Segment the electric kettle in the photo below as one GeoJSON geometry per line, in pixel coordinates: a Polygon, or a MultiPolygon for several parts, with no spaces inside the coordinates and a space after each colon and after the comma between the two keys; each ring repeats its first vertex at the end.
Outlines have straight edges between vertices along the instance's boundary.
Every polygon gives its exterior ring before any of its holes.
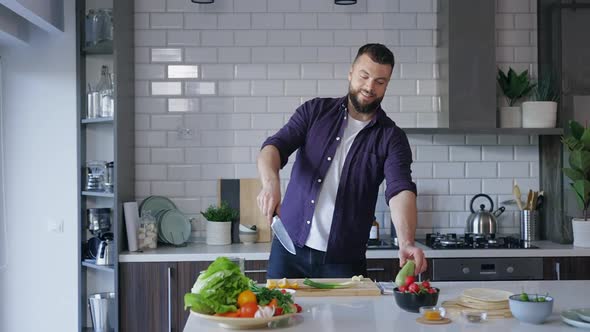
{"type": "Polygon", "coordinates": [[[492,199],[487,194],[477,194],[471,199],[470,206],[471,214],[467,220],[465,233],[482,234],[495,234],[497,230],[497,218],[505,211],[505,207],[501,207],[497,210],[493,211],[494,208],[492,199]],[[489,210],[485,210],[486,206],[483,204],[480,205],[480,209],[477,211],[474,210],[473,205],[474,201],[480,197],[485,197],[490,202],[490,206],[489,210]]]}
{"type": "Polygon", "coordinates": [[[99,245],[96,257],[96,265],[114,265],[114,252],[115,250],[113,246],[113,237],[108,235],[113,233],[105,233],[99,245]]]}

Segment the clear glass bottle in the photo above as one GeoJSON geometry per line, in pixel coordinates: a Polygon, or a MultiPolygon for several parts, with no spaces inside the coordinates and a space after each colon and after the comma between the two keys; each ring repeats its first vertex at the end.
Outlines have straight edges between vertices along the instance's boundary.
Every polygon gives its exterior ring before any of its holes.
{"type": "Polygon", "coordinates": [[[96,11],[93,9],[89,9],[89,10],[85,18],[85,46],[90,47],[88,46],[93,46],[96,42],[96,34],[97,22],[96,11]]]}
{"type": "Polygon", "coordinates": [[[152,215],[151,211],[145,211],[140,218],[138,232],[138,247],[140,250],[147,249],[153,249],[157,248],[158,235],[157,224],[156,218],[152,215]]]}
{"type": "Polygon", "coordinates": [[[112,76],[109,72],[109,66],[103,65],[101,69],[101,76],[96,88],[99,94],[100,102],[100,108],[99,117],[112,117],[114,113],[114,109],[113,86],[112,76]]]}

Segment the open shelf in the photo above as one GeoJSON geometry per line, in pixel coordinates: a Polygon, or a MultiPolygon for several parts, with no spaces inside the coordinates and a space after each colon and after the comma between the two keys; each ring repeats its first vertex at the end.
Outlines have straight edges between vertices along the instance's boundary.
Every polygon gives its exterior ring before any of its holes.
{"type": "Polygon", "coordinates": [[[86,261],[82,261],[82,265],[88,268],[94,269],[102,271],[110,272],[114,272],[114,266],[112,265],[106,266],[108,265],[98,265],[94,263],[86,261]]]}
{"type": "Polygon", "coordinates": [[[114,193],[101,192],[89,191],[82,191],[82,195],[86,196],[103,197],[114,197],[114,193]]]}
{"type": "Polygon", "coordinates": [[[83,119],[81,121],[82,124],[86,124],[101,123],[112,123],[113,121],[113,117],[107,117],[103,118],[99,118],[83,119]]]}

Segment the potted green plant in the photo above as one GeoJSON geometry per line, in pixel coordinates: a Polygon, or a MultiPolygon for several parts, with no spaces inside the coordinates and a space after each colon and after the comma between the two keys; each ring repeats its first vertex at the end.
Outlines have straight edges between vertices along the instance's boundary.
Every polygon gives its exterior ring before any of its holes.
{"type": "Polygon", "coordinates": [[[569,121],[570,132],[568,136],[562,137],[562,141],[569,152],[569,162],[570,168],[564,168],[563,171],[568,178],[572,180],[570,184],[575,194],[577,202],[583,213],[583,218],[572,218],[572,228],[574,241],[573,244],[578,247],[590,247],[590,222],[588,221],[590,204],[590,128],[585,128],[579,123],[575,121],[569,121]]]}
{"type": "Polygon", "coordinates": [[[239,212],[231,207],[227,202],[222,202],[217,206],[211,205],[204,211],[200,212],[207,221],[206,230],[206,243],[210,245],[226,245],[231,244],[231,229],[232,221],[236,220],[239,216],[239,212]]]}
{"type": "Polygon", "coordinates": [[[554,128],[556,125],[558,101],[560,97],[559,91],[555,82],[554,74],[548,73],[547,75],[543,75],[538,81],[533,91],[532,97],[533,101],[527,101],[522,104],[523,118],[523,128],[554,128]]]}
{"type": "Polygon", "coordinates": [[[505,128],[517,128],[522,126],[522,115],[520,107],[515,103],[519,100],[527,96],[531,91],[535,85],[531,83],[528,74],[528,70],[524,70],[522,73],[518,74],[510,67],[506,75],[500,68],[498,71],[497,81],[500,88],[507,100],[508,106],[500,107],[500,127],[505,128]]]}

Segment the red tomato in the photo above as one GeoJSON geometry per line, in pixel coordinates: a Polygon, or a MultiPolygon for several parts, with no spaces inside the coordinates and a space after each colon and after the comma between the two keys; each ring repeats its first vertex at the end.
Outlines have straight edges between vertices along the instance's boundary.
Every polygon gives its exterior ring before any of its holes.
{"type": "Polygon", "coordinates": [[[283,314],[283,308],[279,307],[275,307],[275,311],[274,316],[279,316],[283,314]]]}
{"type": "Polygon", "coordinates": [[[399,287],[398,288],[399,292],[405,293],[407,291],[407,287],[405,286],[401,286],[399,287]]]}
{"type": "Polygon", "coordinates": [[[431,288],[427,289],[427,291],[430,295],[431,294],[437,293],[437,290],[434,288],[431,288]]]}
{"type": "Polygon", "coordinates": [[[405,280],[405,286],[408,286],[414,283],[415,283],[415,276],[407,276],[405,280]]]}
{"type": "Polygon", "coordinates": [[[297,309],[297,313],[303,312],[302,311],[302,307],[299,305],[295,303],[295,305],[297,309]]]}
{"type": "Polygon", "coordinates": [[[420,286],[418,284],[414,283],[408,286],[408,290],[412,293],[418,293],[420,290],[420,286]]]}
{"type": "Polygon", "coordinates": [[[429,289],[431,287],[429,282],[428,281],[424,281],[423,283],[422,281],[422,286],[427,289],[429,289]]]}
{"type": "Polygon", "coordinates": [[[258,310],[258,306],[257,304],[253,302],[248,302],[250,303],[246,303],[239,309],[240,317],[252,318],[258,310]]]}

